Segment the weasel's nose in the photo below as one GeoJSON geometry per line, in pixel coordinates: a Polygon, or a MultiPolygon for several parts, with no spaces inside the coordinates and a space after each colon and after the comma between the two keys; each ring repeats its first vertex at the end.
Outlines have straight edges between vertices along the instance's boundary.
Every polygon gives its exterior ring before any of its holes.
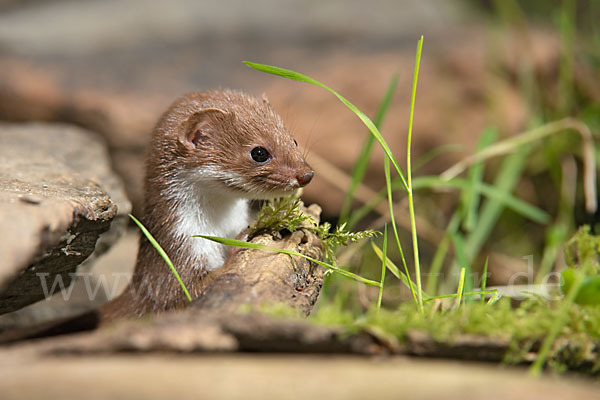
{"type": "Polygon", "coordinates": [[[306,186],[312,179],[314,175],[314,171],[310,171],[305,173],[296,175],[296,178],[298,182],[301,187],[306,186]]]}

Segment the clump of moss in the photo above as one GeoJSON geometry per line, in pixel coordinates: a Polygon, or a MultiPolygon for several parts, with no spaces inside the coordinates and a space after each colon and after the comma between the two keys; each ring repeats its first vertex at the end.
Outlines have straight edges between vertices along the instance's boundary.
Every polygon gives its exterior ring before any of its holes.
{"type": "Polygon", "coordinates": [[[264,203],[259,212],[256,221],[249,229],[249,236],[252,237],[262,233],[275,232],[286,230],[293,232],[299,229],[302,225],[309,226],[317,225],[315,220],[301,211],[300,206],[301,202],[299,198],[295,196],[291,196],[270,200],[264,203]]]}
{"type": "Polygon", "coordinates": [[[290,196],[272,200],[265,203],[259,212],[255,224],[249,229],[249,236],[252,237],[261,233],[286,231],[294,232],[301,228],[314,232],[321,239],[326,261],[335,261],[335,252],[337,248],[359,240],[377,235],[380,232],[370,230],[355,232],[349,232],[346,228],[346,224],[339,225],[332,232],[332,225],[327,222],[319,224],[310,216],[302,212],[300,199],[295,196],[290,196]]]}
{"type": "Polygon", "coordinates": [[[564,253],[566,262],[569,267],[582,269],[586,275],[594,275],[600,273],[600,264],[599,260],[600,254],[600,236],[592,235],[590,232],[590,227],[587,225],[583,225],[577,232],[566,244],[564,253]]]}
{"type": "Polygon", "coordinates": [[[590,234],[590,230],[589,226],[583,226],[578,231],[574,237],[567,242],[565,248],[565,258],[568,268],[562,271],[562,291],[566,296],[571,290],[575,290],[573,301],[578,304],[583,305],[600,305],[600,264],[599,260],[600,252],[600,237],[590,234]],[[574,288],[575,282],[579,282],[578,286],[574,288]]]}

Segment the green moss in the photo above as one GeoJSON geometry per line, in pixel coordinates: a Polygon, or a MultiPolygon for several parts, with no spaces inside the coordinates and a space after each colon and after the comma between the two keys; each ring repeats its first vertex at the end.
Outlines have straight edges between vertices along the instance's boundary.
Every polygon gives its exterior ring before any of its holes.
{"type": "Polygon", "coordinates": [[[577,232],[567,243],[565,249],[565,259],[569,267],[581,269],[588,277],[600,273],[600,265],[599,261],[600,249],[600,236],[595,236],[590,233],[590,227],[584,224],[577,232]]]}
{"type": "Polygon", "coordinates": [[[256,221],[249,229],[249,236],[253,237],[259,234],[271,232],[277,232],[285,230],[292,232],[297,230],[306,222],[309,226],[316,225],[316,222],[309,216],[302,213],[300,209],[300,199],[294,195],[282,198],[274,199],[264,203],[259,212],[256,221]]]}
{"type": "Polygon", "coordinates": [[[301,203],[299,198],[295,196],[290,196],[272,200],[265,202],[258,215],[257,220],[254,225],[250,227],[249,236],[252,237],[262,233],[273,232],[288,231],[293,232],[301,228],[314,232],[322,241],[322,245],[325,255],[325,259],[335,264],[335,250],[341,246],[345,246],[351,242],[356,242],[362,239],[375,236],[378,232],[371,230],[352,232],[347,231],[345,223],[336,227],[333,231],[330,223],[326,222],[318,225],[315,220],[301,211],[300,206],[301,203]]]}
{"type": "MultiPolygon", "coordinates": [[[[316,323],[327,325],[340,325],[345,327],[349,333],[364,330],[381,332],[385,335],[393,336],[401,342],[406,342],[406,333],[415,330],[429,333],[435,341],[451,344],[459,335],[470,334],[503,339],[510,343],[504,362],[511,364],[523,362],[526,354],[530,351],[535,350],[546,336],[556,317],[558,302],[550,303],[533,300],[526,301],[516,308],[512,307],[509,299],[503,299],[491,306],[478,303],[470,303],[461,308],[442,311],[434,310],[431,305],[426,305],[424,313],[419,313],[413,304],[404,304],[395,310],[371,309],[358,318],[348,311],[341,311],[332,305],[323,305],[310,319],[316,323]]],[[[569,310],[567,323],[563,327],[549,354],[549,367],[557,371],[568,369],[583,369],[588,372],[596,373],[600,371],[600,359],[597,352],[600,347],[600,307],[585,307],[576,305],[569,310]]]]}

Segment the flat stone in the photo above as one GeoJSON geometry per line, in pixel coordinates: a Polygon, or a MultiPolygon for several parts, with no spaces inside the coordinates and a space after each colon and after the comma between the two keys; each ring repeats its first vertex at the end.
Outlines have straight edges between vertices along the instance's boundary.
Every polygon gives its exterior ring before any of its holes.
{"type": "MultiPolygon", "coordinates": [[[[100,235],[107,230],[118,213],[123,217],[130,210],[130,204],[124,195],[119,179],[112,173],[106,148],[102,141],[94,135],[80,128],[58,124],[4,124],[0,125],[0,238],[0,256],[3,262],[0,266],[0,313],[10,312],[47,297],[60,288],[60,282],[67,288],[78,265],[93,253],[100,235]]],[[[114,235],[101,246],[106,249],[114,239],[114,235]]]]}
{"type": "MultiPolygon", "coordinates": [[[[70,283],[74,286],[61,293],[57,293],[51,297],[4,315],[0,315],[0,333],[73,316],[80,314],[100,306],[121,293],[126,287],[133,272],[136,260],[139,235],[139,228],[130,225],[109,248],[107,252],[96,258],[96,254],[100,251],[98,244],[94,253],[77,268],[78,279],[70,283]]],[[[106,236],[115,231],[120,234],[120,218],[118,214],[111,224],[110,230],[102,235],[99,241],[106,241],[106,236]]],[[[129,222],[124,218],[123,223],[129,222]]]]}

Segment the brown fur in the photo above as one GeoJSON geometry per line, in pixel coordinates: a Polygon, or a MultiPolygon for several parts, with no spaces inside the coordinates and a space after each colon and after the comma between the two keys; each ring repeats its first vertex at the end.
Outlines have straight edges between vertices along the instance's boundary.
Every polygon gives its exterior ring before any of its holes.
{"type": "MultiPolygon", "coordinates": [[[[177,268],[192,297],[198,297],[202,292],[206,268],[192,264],[191,258],[182,242],[173,234],[177,220],[175,211],[179,205],[176,192],[185,182],[181,180],[182,173],[209,166],[243,177],[242,182],[218,177],[206,190],[224,190],[232,196],[244,198],[264,198],[287,193],[305,184],[299,177],[312,177],[312,172],[280,118],[266,100],[258,100],[242,93],[231,91],[216,91],[200,93],[190,93],[175,101],[160,119],[153,132],[146,159],[145,197],[146,201],[143,223],[165,250],[177,268]],[[263,146],[274,158],[261,166],[250,158],[249,151],[256,146],[263,146]]],[[[100,309],[102,320],[131,316],[137,316],[184,307],[188,302],[174,276],[155,250],[145,238],[141,238],[137,262],[132,280],[123,294],[100,309]]]]}

